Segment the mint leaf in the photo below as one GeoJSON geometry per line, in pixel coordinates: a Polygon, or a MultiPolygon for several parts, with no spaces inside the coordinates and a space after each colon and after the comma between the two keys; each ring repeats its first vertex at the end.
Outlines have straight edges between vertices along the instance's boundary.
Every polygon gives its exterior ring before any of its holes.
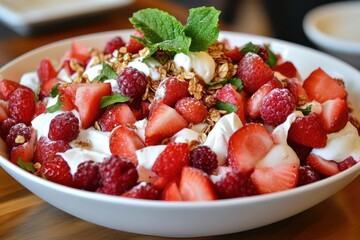
{"type": "Polygon", "coordinates": [[[94,82],[95,81],[101,82],[108,79],[117,79],[117,75],[115,71],[112,68],[112,67],[105,62],[103,62],[102,65],[102,69],[100,73],[97,77],[94,78],[94,82]]]}
{"type": "Polygon", "coordinates": [[[50,96],[54,98],[55,97],[59,94],[58,86],[61,84],[57,83],[55,84],[54,84],[49,94],[50,94],[50,96]]]}
{"type": "Polygon", "coordinates": [[[221,101],[217,101],[216,105],[217,109],[227,111],[229,113],[236,112],[238,109],[238,107],[230,103],[225,103],[221,101]]]}
{"type": "Polygon", "coordinates": [[[34,167],[34,163],[32,162],[24,162],[21,157],[19,157],[17,163],[19,167],[29,172],[33,173],[37,170],[34,167]]]}
{"type": "Polygon", "coordinates": [[[39,99],[39,96],[41,88],[39,84],[36,88],[35,90],[34,88],[35,100],[37,103],[39,99]]]}
{"type": "Polygon", "coordinates": [[[60,99],[59,95],[58,94],[57,101],[54,105],[53,105],[49,107],[46,108],[49,113],[52,113],[57,111],[60,110],[63,105],[60,99]]]}
{"type": "Polygon", "coordinates": [[[278,60],[277,56],[272,52],[268,46],[265,46],[266,49],[269,55],[269,57],[266,63],[268,66],[272,67],[276,65],[278,60]]]}
{"type": "Polygon", "coordinates": [[[101,101],[100,102],[100,108],[104,108],[115,103],[121,103],[126,102],[130,100],[128,97],[118,94],[114,93],[116,94],[114,94],[110,96],[106,96],[102,97],[101,101]]]}
{"type": "Polygon", "coordinates": [[[232,78],[234,79],[229,80],[229,83],[234,86],[236,87],[236,91],[239,92],[241,92],[242,88],[243,90],[243,85],[241,79],[237,78],[232,78]]]}
{"type": "Polygon", "coordinates": [[[257,54],[259,52],[260,48],[259,46],[255,45],[251,42],[248,42],[248,43],[244,45],[244,46],[240,51],[241,54],[245,54],[249,52],[255,53],[257,54]]]}
{"type": "Polygon", "coordinates": [[[144,34],[144,39],[136,38],[139,41],[144,45],[149,48],[152,53],[159,49],[172,52],[182,52],[187,53],[191,42],[191,39],[186,36],[184,27],[176,18],[161,10],[157,9],[148,8],[135,12],[129,20],[133,24],[134,28],[138,29],[144,34]]]}
{"type": "Polygon", "coordinates": [[[191,38],[191,44],[189,50],[194,52],[199,51],[206,51],[208,47],[218,39],[219,33],[219,29],[218,24],[220,12],[213,7],[200,7],[196,8],[190,9],[189,17],[188,17],[186,26],[185,31],[186,36],[191,38]]]}
{"type": "Polygon", "coordinates": [[[309,105],[304,108],[296,108],[296,110],[302,112],[304,116],[306,116],[310,114],[312,109],[312,104],[309,105]]]}

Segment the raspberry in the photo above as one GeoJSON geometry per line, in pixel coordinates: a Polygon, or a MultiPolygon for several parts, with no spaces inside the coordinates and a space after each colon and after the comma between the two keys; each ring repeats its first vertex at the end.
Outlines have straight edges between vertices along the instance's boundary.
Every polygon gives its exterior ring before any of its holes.
{"type": "Polygon", "coordinates": [[[175,107],[175,108],[184,118],[186,120],[189,122],[196,124],[203,122],[206,117],[208,113],[208,112],[204,104],[200,101],[192,97],[185,97],[176,102],[175,107]]]}
{"type": "Polygon", "coordinates": [[[67,186],[73,186],[72,174],[70,172],[70,168],[66,161],[60,156],[59,155],[55,155],[55,156],[51,161],[47,161],[43,162],[39,171],[40,176],[42,176],[48,180],[67,186]]]}
{"type": "Polygon", "coordinates": [[[341,162],[338,163],[339,170],[342,171],[343,171],[355,165],[356,163],[357,165],[357,161],[355,160],[354,159],[354,158],[350,156],[350,157],[347,158],[341,162]]]}
{"type": "Polygon", "coordinates": [[[12,148],[22,144],[29,141],[31,137],[31,128],[27,126],[23,123],[19,123],[10,128],[9,132],[6,138],[8,144],[10,148],[12,148]]]}
{"type": "Polygon", "coordinates": [[[35,95],[33,91],[29,89],[21,88],[17,88],[9,97],[9,117],[13,118],[14,119],[18,122],[25,123],[23,124],[29,125],[31,121],[32,120],[36,110],[36,106],[35,95]]]}
{"type": "Polygon", "coordinates": [[[78,166],[77,170],[74,175],[73,178],[74,183],[77,188],[86,190],[90,191],[94,191],[101,186],[101,176],[99,170],[99,163],[93,162],[95,161],[90,160],[82,163],[78,166]]]}
{"type": "Polygon", "coordinates": [[[131,162],[126,159],[116,155],[112,155],[104,160],[100,165],[100,173],[102,181],[102,187],[97,190],[97,192],[113,195],[120,195],[125,192],[129,190],[137,184],[138,174],[135,165],[131,162]]]}
{"type": "Polygon", "coordinates": [[[119,86],[120,95],[121,94],[130,98],[140,98],[145,92],[147,83],[147,79],[144,73],[141,72],[135,68],[129,67],[127,67],[118,75],[117,82],[119,86]]]}
{"type": "Polygon", "coordinates": [[[111,54],[116,50],[120,49],[121,47],[125,46],[125,42],[120,37],[116,36],[108,41],[105,46],[103,52],[105,54],[111,54]]]}
{"type": "Polygon", "coordinates": [[[257,195],[258,193],[249,176],[237,170],[232,170],[234,171],[227,172],[225,176],[220,179],[219,181],[215,182],[215,189],[217,193],[220,198],[230,198],[243,197],[248,196],[257,195]]]}
{"type": "Polygon", "coordinates": [[[0,129],[1,133],[1,137],[4,139],[6,139],[7,134],[8,135],[11,128],[13,126],[16,124],[16,120],[15,120],[12,118],[8,118],[6,119],[1,123],[1,127],[0,129]]]}
{"type": "Polygon", "coordinates": [[[201,145],[196,148],[191,152],[190,159],[190,166],[193,167],[200,169],[206,173],[210,174],[218,167],[218,163],[216,154],[208,147],[204,145],[201,145]]]}
{"type": "Polygon", "coordinates": [[[45,137],[41,137],[38,141],[36,146],[35,149],[34,158],[34,162],[38,162],[42,164],[43,162],[50,161],[57,156],[56,153],[64,152],[70,149],[71,149],[70,145],[64,141],[61,140],[55,141],[50,140],[45,137]]]}
{"type": "Polygon", "coordinates": [[[55,116],[55,118],[51,120],[49,128],[49,132],[48,135],[49,139],[54,140],[62,140],[68,142],[69,142],[75,139],[78,135],[80,130],[79,129],[79,119],[75,117],[75,115],[71,112],[65,112],[55,116]]]}
{"type": "Polygon", "coordinates": [[[155,200],[159,199],[159,192],[153,185],[148,183],[143,183],[145,184],[140,184],[134,187],[128,191],[121,195],[121,196],[130,198],[145,199],[151,200],[155,200]]]}
{"type": "Polygon", "coordinates": [[[293,112],[296,106],[296,103],[294,98],[291,94],[287,89],[283,89],[275,88],[269,94],[264,97],[262,105],[260,109],[260,114],[265,124],[276,126],[282,123],[286,120],[287,116],[293,112]]]}
{"type": "Polygon", "coordinates": [[[299,179],[297,185],[298,186],[300,186],[315,182],[321,179],[317,172],[312,169],[309,165],[299,166],[299,179]]]}

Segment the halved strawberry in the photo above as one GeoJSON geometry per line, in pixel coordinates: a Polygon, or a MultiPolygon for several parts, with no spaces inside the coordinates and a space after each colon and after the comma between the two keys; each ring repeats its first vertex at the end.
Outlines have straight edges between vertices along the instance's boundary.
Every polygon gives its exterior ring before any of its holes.
{"type": "Polygon", "coordinates": [[[231,84],[227,84],[222,87],[222,88],[218,90],[216,94],[216,98],[220,101],[224,103],[229,103],[237,107],[238,110],[236,112],[244,125],[246,121],[245,118],[245,93],[243,92],[240,93],[235,90],[231,84]]]}
{"type": "Polygon", "coordinates": [[[16,146],[11,149],[10,155],[10,159],[14,164],[18,164],[19,159],[21,158],[21,161],[24,162],[29,162],[33,161],[37,136],[37,132],[33,129],[31,129],[31,136],[30,140],[20,145],[16,146]]]}
{"type": "Polygon", "coordinates": [[[266,130],[262,124],[255,123],[251,123],[246,125],[238,130],[231,136],[229,140],[228,151],[228,162],[231,167],[238,169],[242,172],[246,174],[250,173],[255,167],[258,161],[260,161],[268,152],[274,144],[271,136],[266,130]]]}
{"type": "Polygon", "coordinates": [[[187,143],[180,143],[170,142],[157,158],[151,170],[161,177],[165,177],[170,178],[175,177],[181,173],[183,167],[189,165],[190,159],[190,152],[189,147],[187,143]]]}
{"type": "Polygon", "coordinates": [[[246,104],[246,113],[253,119],[261,118],[260,117],[260,110],[264,97],[272,90],[276,88],[281,88],[283,87],[280,81],[275,78],[260,87],[248,100],[246,104]]]}
{"type": "Polygon", "coordinates": [[[154,100],[160,102],[161,102],[171,107],[174,107],[176,102],[182,98],[190,96],[190,94],[188,90],[189,84],[187,81],[181,81],[179,80],[175,77],[171,77],[164,79],[160,84],[155,93],[155,95],[154,100]]]}
{"type": "Polygon", "coordinates": [[[91,58],[90,49],[89,47],[74,41],[71,45],[71,58],[74,59],[78,60],[81,65],[86,66],[87,63],[90,59],[91,58]]]}
{"type": "Polygon", "coordinates": [[[308,157],[306,161],[308,165],[318,173],[323,175],[326,176],[331,176],[336,174],[340,172],[338,165],[336,162],[330,160],[326,160],[312,153],[308,156],[308,157]]]}
{"type": "Polygon", "coordinates": [[[308,102],[312,101],[311,100],[307,94],[305,90],[302,85],[302,82],[296,78],[288,78],[287,81],[286,87],[294,97],[296,102],[297,106],[301,106],[308,102]]]}
{"type": "Polygon", "coordinates": [[[263,85],[273,79],[273,72],[270,68],[263,60],[259,55],[249,52],[241,59],[238,65],[238,70],[237,75],[242,81],[244,87],[244,91],[251,95],[263,85]]]}
{"type": "Polygon", "coordinates": [[[296,143],[315,148],[320,148],[325,146],[327,141],[327,134],[318,114],[314,113],[309,114],[309,115],[301,117],[297,117],[293,123],[292,123],[288,133],[288,139],[296,143]]]}
{"type": "Polygon", "coordinates": [[[9,97],[13,91],[14,92],[17,88],[25,88],[30,90],[29,88],[16,82],[10,81],[12,80],[3,79],[1,80],[0,81],[0,99],[2,99],[6,101],[10,98],[9,97]]]}
{"type": "MultiPolygon", "coordinates": [[[[127,45],[127,52],[134,54],[139,52],[140,50],[144,48],[144,46],[137,40],[133,38],[130,38],[127,45]]],[[[140,30],[136,30],[135,34],[133,35],[140,38],[144,38],[143,34],[140,30]]]]}
{"type": "Polygon", "coordinates": [[[127,104],[117,104],[107,108],[98,121],[102,131],[111,131],[117,126],[122,125],[131,124],[135,123],[137,119],[135,117],[132,110],[130,108],[127,104]]]}
{"type": "Polygon", "coordinates": [[[164,139],[172,136],[179,131],[184,128],[188,125],[187,121],[174,109],[170,107],[163,103],[160,103],[153,111],[151,115],[145,128],[145,141],[147,145],[152,145],[159,144],[164,139]]]}
{"type": "Polygon", "coordinates": [[[322,103],[322,111],[320,115],[321,122],[322,122],[328,134],[329,133],[340,131],[343,127],[344,128],[347,123],[349,119],[349,115],[347,101],[339,98],[337,98],[332,100],[328,100],[322,103]]]}
{"type": "Polygon", "coordinates": [[[328,100],[338,98],[342,99],[346,99],[347,93],[343,86],[339,85],[339,83],[320,68],[318,68],[311,73],[305,80],[303,86],[307,93],[310,98],[319,102],[322,103],[328,100]]]}
{"type": "Polygon", "coordinates": [[[57,76],[57,72],[54,67],[49,58],[44,58],[44,60],[43,58],[38,66],[37,71],[37,72],[39,79],[41,85],[53,78],[54,78],[57,76]]]}
{"type": "Polygon", "coordinates": [[[42,84],[41,85],[39,95],[40,99],[42,99],[46,97],[49,97],[52,90],[55,84],[60,83],[60,81],[59,79],[55,77],[56,78],[52,78],[42,84]]]}
{"type": "Polygon", "coordinates": [[[136,133],[136,132],[124,125],[122,125],[114,129],[110,136],[109,145],[111,153],[128,159],[132,161],[136,167],[138,164],[137,158],[135,152],[135,151],[141,149],[145,147],[145,143],[142,140],[136,133]]]}
{"type": "Polygon", "coordinates": [[[175,181],[171,181],[171,182],[167,184],[165,188],[163,190],[160,198],[161,200],[170,201],[182,201],[182,199],[179,188],[175,181]]]}
{"type": "Polygon", "coordinates": [[[185,97],[176,102],[175,107],[175,108],[187,121],[191,123],[196,124],[200,123],[204,121],[208,113],[207,109],[203,103],[195,98],[191,97],[185,97]]]}
{"type": "Polygon", "coordinates": [[[184,167],[181,174],[181,178],[179,186],[179,190],[182,198],[185,201],[200,201],[215,200],[218,198],[215,192],[213,183],[208,176],[204,174],[201,170],[195,168],[189,167],[184,167]]]}
{"type": "Polygon", "coordinates": [[[279,72],[283,75],[289,78],[296,78],[299,80],[301,80],[301,78],[296,68],[292,62],[287,61],[273,67],[272,68],[273,71],[275,71],[279,72]]]}

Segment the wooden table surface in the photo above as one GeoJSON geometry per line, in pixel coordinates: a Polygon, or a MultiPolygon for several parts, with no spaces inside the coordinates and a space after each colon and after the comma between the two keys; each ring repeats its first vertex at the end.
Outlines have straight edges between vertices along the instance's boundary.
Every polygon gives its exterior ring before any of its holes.
{"type": "MultiPolygon", "coordinates": [[[[45,202],[20,185],[0,168],[0,239],[122,239],[135,239],[140,240],[160,239],[157,237],[140,235],[107,229],[79,219],[59,210],[45,202]]],[[[198,238],[202,239],[322,239],[360,239],[360,176],[341,191],[323,202],[297,215],[282,221],[260,228],[244,232],[221,236],[198,238]]],[[[128,19],[134,11],[148,7],[155,7],[165,10],[185,23],[187,16],[187,9],[164,1],[153,1],[139,0],[130,5],[112,11],[94,18],[88,18],[75,22],[71,22],[70,27],[64,27],[58,26],[44,33],[26,37],[21,37],[15,34],[0,39],[0,66],[20,55],[35,48],[54,41],[83,34],[127,28],[131,27],[128,19]]],[[[223,25],[222,29],[231,30],[231,28],[223,25]]]]}

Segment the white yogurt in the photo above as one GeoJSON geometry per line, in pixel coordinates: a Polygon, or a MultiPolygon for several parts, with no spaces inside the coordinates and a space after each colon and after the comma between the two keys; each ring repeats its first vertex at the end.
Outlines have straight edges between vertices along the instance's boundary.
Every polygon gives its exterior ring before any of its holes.
{"type": "Polygon", "coordinates": [[[81,143],[87,143],[86,145],[86,149],[100,153],[108,154],[111,155],[111,153],[109,145],[109,140],[110,132],[104,132],[97,130],[93,127],[83,130],[81,130],[77,138],[69,143],[71,147],[76,148],[81,148],[81,143]]]}
{"type": "Polygon", "coordinates": [[[157,158],[160,154],[166,147],[166,145],[158,145],[154,146],[151,146],[135,151],[138,162],[138,164],[137,169],[139,177],[139,181],[153,182],[157,179],[157,175],[151,170],[157,158]]]}
{"type": "Polygon", "coordinates": [[[128,66],[135,68],[141,72],[143,72],[147,77],[151,77],[154,81],[160,80],[160,72],[159,67],[163,66],[155,59],[150,57],[144,63],[143,61],[144,57],[139,57],[128,63],[128,66]]]}
{"type": "Polygon", "coordinates": [[[28,87],[34,91],[39,87],[40,83],[39,78],[37,72],[29,72],[22,75],[20,80],[20,84],[25,86],[28,87]]]}

